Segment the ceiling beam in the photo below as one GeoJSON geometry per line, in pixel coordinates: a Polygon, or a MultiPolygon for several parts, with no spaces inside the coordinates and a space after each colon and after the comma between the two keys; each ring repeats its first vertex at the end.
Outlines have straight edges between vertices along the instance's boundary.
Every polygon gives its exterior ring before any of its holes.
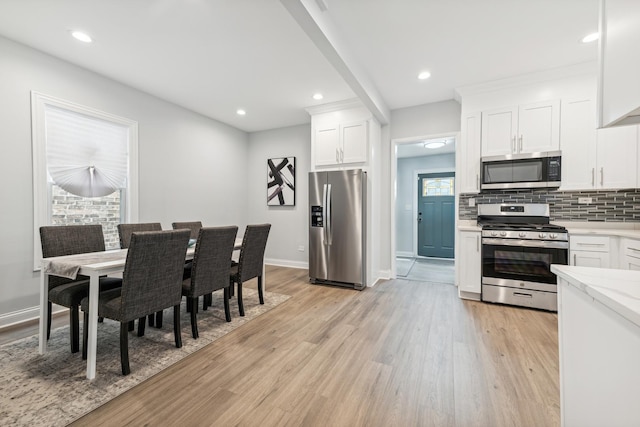
{"type": "Polygon", "coordinates": [[[365,71],[352,54],[349,48],[339,36],[339,32],[330,17],[327,11],[320,8],[316,0],[279,0],[289,12],[303,30],[350,87],[361,101],[383,126],[390,122],[390,112],[388,107],[365,71]]]}

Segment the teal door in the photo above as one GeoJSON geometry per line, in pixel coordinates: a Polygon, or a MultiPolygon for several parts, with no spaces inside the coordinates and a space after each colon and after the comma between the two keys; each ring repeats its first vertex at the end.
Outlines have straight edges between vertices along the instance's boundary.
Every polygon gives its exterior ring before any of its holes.
{"type": "Polygon", "coordinates": [[[426,257],[454,258],[455,214],[454,173],[444,173],[420,174],[418,185],[418,255],[426,257]]]}

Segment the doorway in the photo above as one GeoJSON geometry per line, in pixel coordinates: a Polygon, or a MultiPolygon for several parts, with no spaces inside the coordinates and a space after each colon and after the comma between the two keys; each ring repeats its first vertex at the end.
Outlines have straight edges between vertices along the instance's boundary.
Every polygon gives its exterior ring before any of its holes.
{"type": "Polygon", "coordinates": [[[418,213],[417,220],[418,224],[417,231],[417,255],[423,257],[430,257],[450,259],[454,258],[455,232],[455,203],[454,188],[455,174],[451,172],[444,173],[424,173],[418,175],[418,188],[417,201],[418,213]]]}

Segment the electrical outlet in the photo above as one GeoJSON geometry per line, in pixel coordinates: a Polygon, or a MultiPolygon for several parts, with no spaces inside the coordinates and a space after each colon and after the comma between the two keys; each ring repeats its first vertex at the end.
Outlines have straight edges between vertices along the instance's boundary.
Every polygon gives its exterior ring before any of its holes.
{"type": "Polygon", "coordinates": [[[578,200],[578,204],[591,204],[592,202],[592,198],[590,197],[579,197],[578,200]]]}
{"type": "Polygon", "coordinates": [[[304,245],[299,245],[298,247],[298,251],[303,252],[304,252],[305,248],[304,245]]]}

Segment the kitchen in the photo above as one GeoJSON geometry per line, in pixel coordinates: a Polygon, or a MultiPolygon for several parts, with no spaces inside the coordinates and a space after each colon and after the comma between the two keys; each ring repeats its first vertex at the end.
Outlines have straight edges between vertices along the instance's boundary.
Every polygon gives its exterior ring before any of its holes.
{"type": "MultiPolygon", "coordinates": [[[[303,164],[312,164],[314,153],[309,151],[310,127],[306,126],[289,127],[281,130],[268,130],[248,135],[234,128],[222,126],[207,137],[212,139],[233,138],[239,143],[235,148],[232,143],[224,146],[233,162],[246,165],[247,175],[225,168],[225,173],[234,178],[227,180],[230,189],[223,195],[231,200],[248,190],[248,195],[242,198],[239,208],[216,205],[196,206],[209,221],[232,221],[237,215],[248,222],[255,218],[272,217],[285,232],[275,236],[270,256],[272,262],[304,267],[307,253],[298,254],[296,247],[306,244],[307,213],[290,210],[267,210],[262,203],[253,203],[253,199],[262,201],[263,187],[254,187],[248,183],[262,180],[263,159],[271,157],[273,150],[283,154],[295,154],[303,164]],[[289,233],[289,225],[295,228],[297,238],[291,239],[289,233]],[[213,208],[214,213],[207,212],[207,208],[213,208]]],[[[150,215],[150,211],[163,212],[163,221],[170,221],[171,217],[182,212],[176,206],[194,205],[193,200],[197,200],[198,190],[197,183],[201,178],[214,180],[221,177],[190,172],[184,177],[174,180],[165,178],[165,169],[157,165],[167,164],[166,158],[161,156],[160,152],[173,153],[180,161],[179,168],[183,170],[194,170],[194,163],[204,171],[205,161],[180,154],[163,137],[161,128],[153,129],[161,120],[141,114],[136,109],[142,110],[150,104],[157,110],[171,114],[187,115],[173,106],[159,106],[139,94],[133,95],[121,87],[108,83],[94,75],[88,77],[84,70],[79,70],[66,64],[61,64],[49,58],[43,58],[32,52],[3,40],[3,52],[10,52],[12,57],[38,57],[34,60],[43,69],[52,67],[51,73],[58,71],[59,75],[75,76],[87,86],[80,90],[68,90],[73,96],[92,104],[99,98],[99,105],[106,110],[123,110],[147,121],[147,126],[143,130],[160,142],[159,150],[154,153],[150,146],[146,147],[147,156],[141,161],[148,174],[144,178],[145,191],[143,216],[150,215]],[[100,87],[107,87],[131,100],[134,107],[124,108],[114,99],[103,100],[103,95],[98,93],[100,87]],[[158,183],[158,189],[151,184],[158,183]],[[188,194],[181,194],[185,188],[188,194]]],[[[435,134],[443,132],[460,130],[460,115],[450,114],[454,108],[450,104],[460,104],[456,101],[444,101],[424,107],[394,109],[391,114],[393,125],[390,130],[382,127],[381,132],[385,142],[379,146],[373,146],[374,151],[369,153],[371,161],[377,161],[380,174],[374,177],[372,187],[380,189],[373,206],[391,206],[392,182],[386,161],[380,154],[390,152],[389,139],[395,140],[410,136],[435,134]],[[449,119],[450,123],[435,117],[439,113],[449,119]],[[425,114],[426,110],[433,114],[425,114]]],[[[380,235],[372,238],[373,250],[369,252],[372,257],[371,267],[376,274],[370,277],[387,277],[392,275],[393,229],[389,224],[393,213],[385,209],[371,209],[374,223],[382,224],[380,235]]],[[[580,67],[574,67],[571,78],[561,74],[553,77],[563,85],[554,96],[548,96],[543,98],[568,99],[587,95],[587,99],[595,93],[596,79],[596,64],[590,64],[586,72],[580,67]]],[[[517,92],[525,93],[526,89],[514,89],[508,96],[506,89],[497,91],[503,98],[498,97],[486,104],[466,102],[477,95],[462,94],[462,144],[467,134],[464,130],[470,122],[465,113],[535,102],[541,98],[538,93],[527,96],[519,96],[517,92]]],[[[483,197],[491,198],[491,193],[476,193],[466,185],[477,179],[473,174],[462,174],[459,181],[462,186],[460,193],[458,217],[462,220],[475,221],[477,214],[473,212],[473,204],[481,204],[483,197]]],[[[591,202],[578,205],[579,212],[567,214],[567,220],[590,220],[589,215],[599,215],[589,211],[588,206],[601,203],[600,197],[621,197],[626,200],[635,198],[637,190],[623,191],[608,189],[604,195],[598,192],[580,194],[580,197],[591,198],[591,202]]],[[[7,293],[13,303],[3,306],[3,314],[12,313],[17,306],[27,309],[33,293],[12,290],[7,293]]],[[[24,243],[27,232],[17,233],[7,227],[6,234],[22,254],[11,262],[17,264],[21,262],[18,258],[30,258],[30,247],[24,243]]],[[[30,182],[31,178],[27,149],[21,146],[12,148],[20,159],[18,175],[21,182],[30,182]]],[[[12,129],[5,134],[4,140],[29,141],[28,124],[25,131],[12,129]]],[[[16,281],[34,282],[32,275],[18,276],[14,269],[6,266],[7,276],[16,281]]],[[[460,282],[460,291],[474,293],[475,283],[481,275],[474,275],[471,281],[460,282]]],[[[468,170],[465,156],[470,154],[468,149],[460,149],[458,170],[468,170]]],[[[28,109],[28,100],[21,95],[15,95],[20,111],[28,109]]],[[[608,257],[598,255],[599,259],[611,261],[611,249],[619,252],[619,248],[614,244],[609,251],[589,251],[598,254],[608,253],[608,257]]],[[[30,224],[24,225],[24,220],[11,213],[11,220],[20,222],[19,230],[29,230],[30,224]]],[[[556,210],[552,207],[552,221],[564,218],[565,209],[556,210]]],[[[19,201],[24,208],[19,214],[22,218],[30,203],[28,199],[19,201]]],[[[531,91],[533,86],[540,88],[542,84],[534,82],[522,82],[531,91]]],[[[526,193],[502,192],[514,196],[522,194],[522,200],[528,199],[526,193]]],[[[16,166],[7,164],[3,170],[15,172],[16,166]]],[[[563,162],[563,174],[574,162],[563,162]]],[[[14,121],[28,123],[28,117],[21,116],[14,121]]],[[[301,190],[300,201],[307,198],[306,190],[301,190]]],[[[572,201],[578,194],[574,192],[565,196],[572,201]]],[[[3,92],[14,94],[14,90],[3,86],[3,92]]],[[[73,87],[73,82],[65,80],[64,87],[73,87]]],[[[14,181],[7,171],[5,182],[14,181]]],[[[27,194],[31,191],[23,185],[20,190],[27,194]]],[[[470,247],[475,246],[475,238],[469,238],[470,247]]],[[[639,188],[637,184],[630,186],[622,186],[617,188],[639,188]]],[[[629,172],[628,168],[619,167],[619,172],[629,172]]],[[[176,140],[182,136],[173,129],[176,140]]],[[[43,82],[53,78],[49,76],[39,80],[43,82]]],[[[31,69],[25,75],[38,73],[31,69]]],[[[464,241],[462,236],[458,246],[462,247],[464,241]]],[[[621,156],[625,160],[631,161],[630,156],[621,156]]],[[[303,178],[300,188],[306,187],[303,178]]],[[[591,182],[590,167],[587,173],[591,182]]],[[[201,119],[191,119],[198,124],[201,119]]],[[[609,179],[608,171],[604,178],[609,179]]],[[[25,86],[31,89],[31,84],[25,86]]],[[[468,266],[473,263],[464,263],[468,266]]],[[[561,101],[560,108],[564,106],[561,101]]]]}

